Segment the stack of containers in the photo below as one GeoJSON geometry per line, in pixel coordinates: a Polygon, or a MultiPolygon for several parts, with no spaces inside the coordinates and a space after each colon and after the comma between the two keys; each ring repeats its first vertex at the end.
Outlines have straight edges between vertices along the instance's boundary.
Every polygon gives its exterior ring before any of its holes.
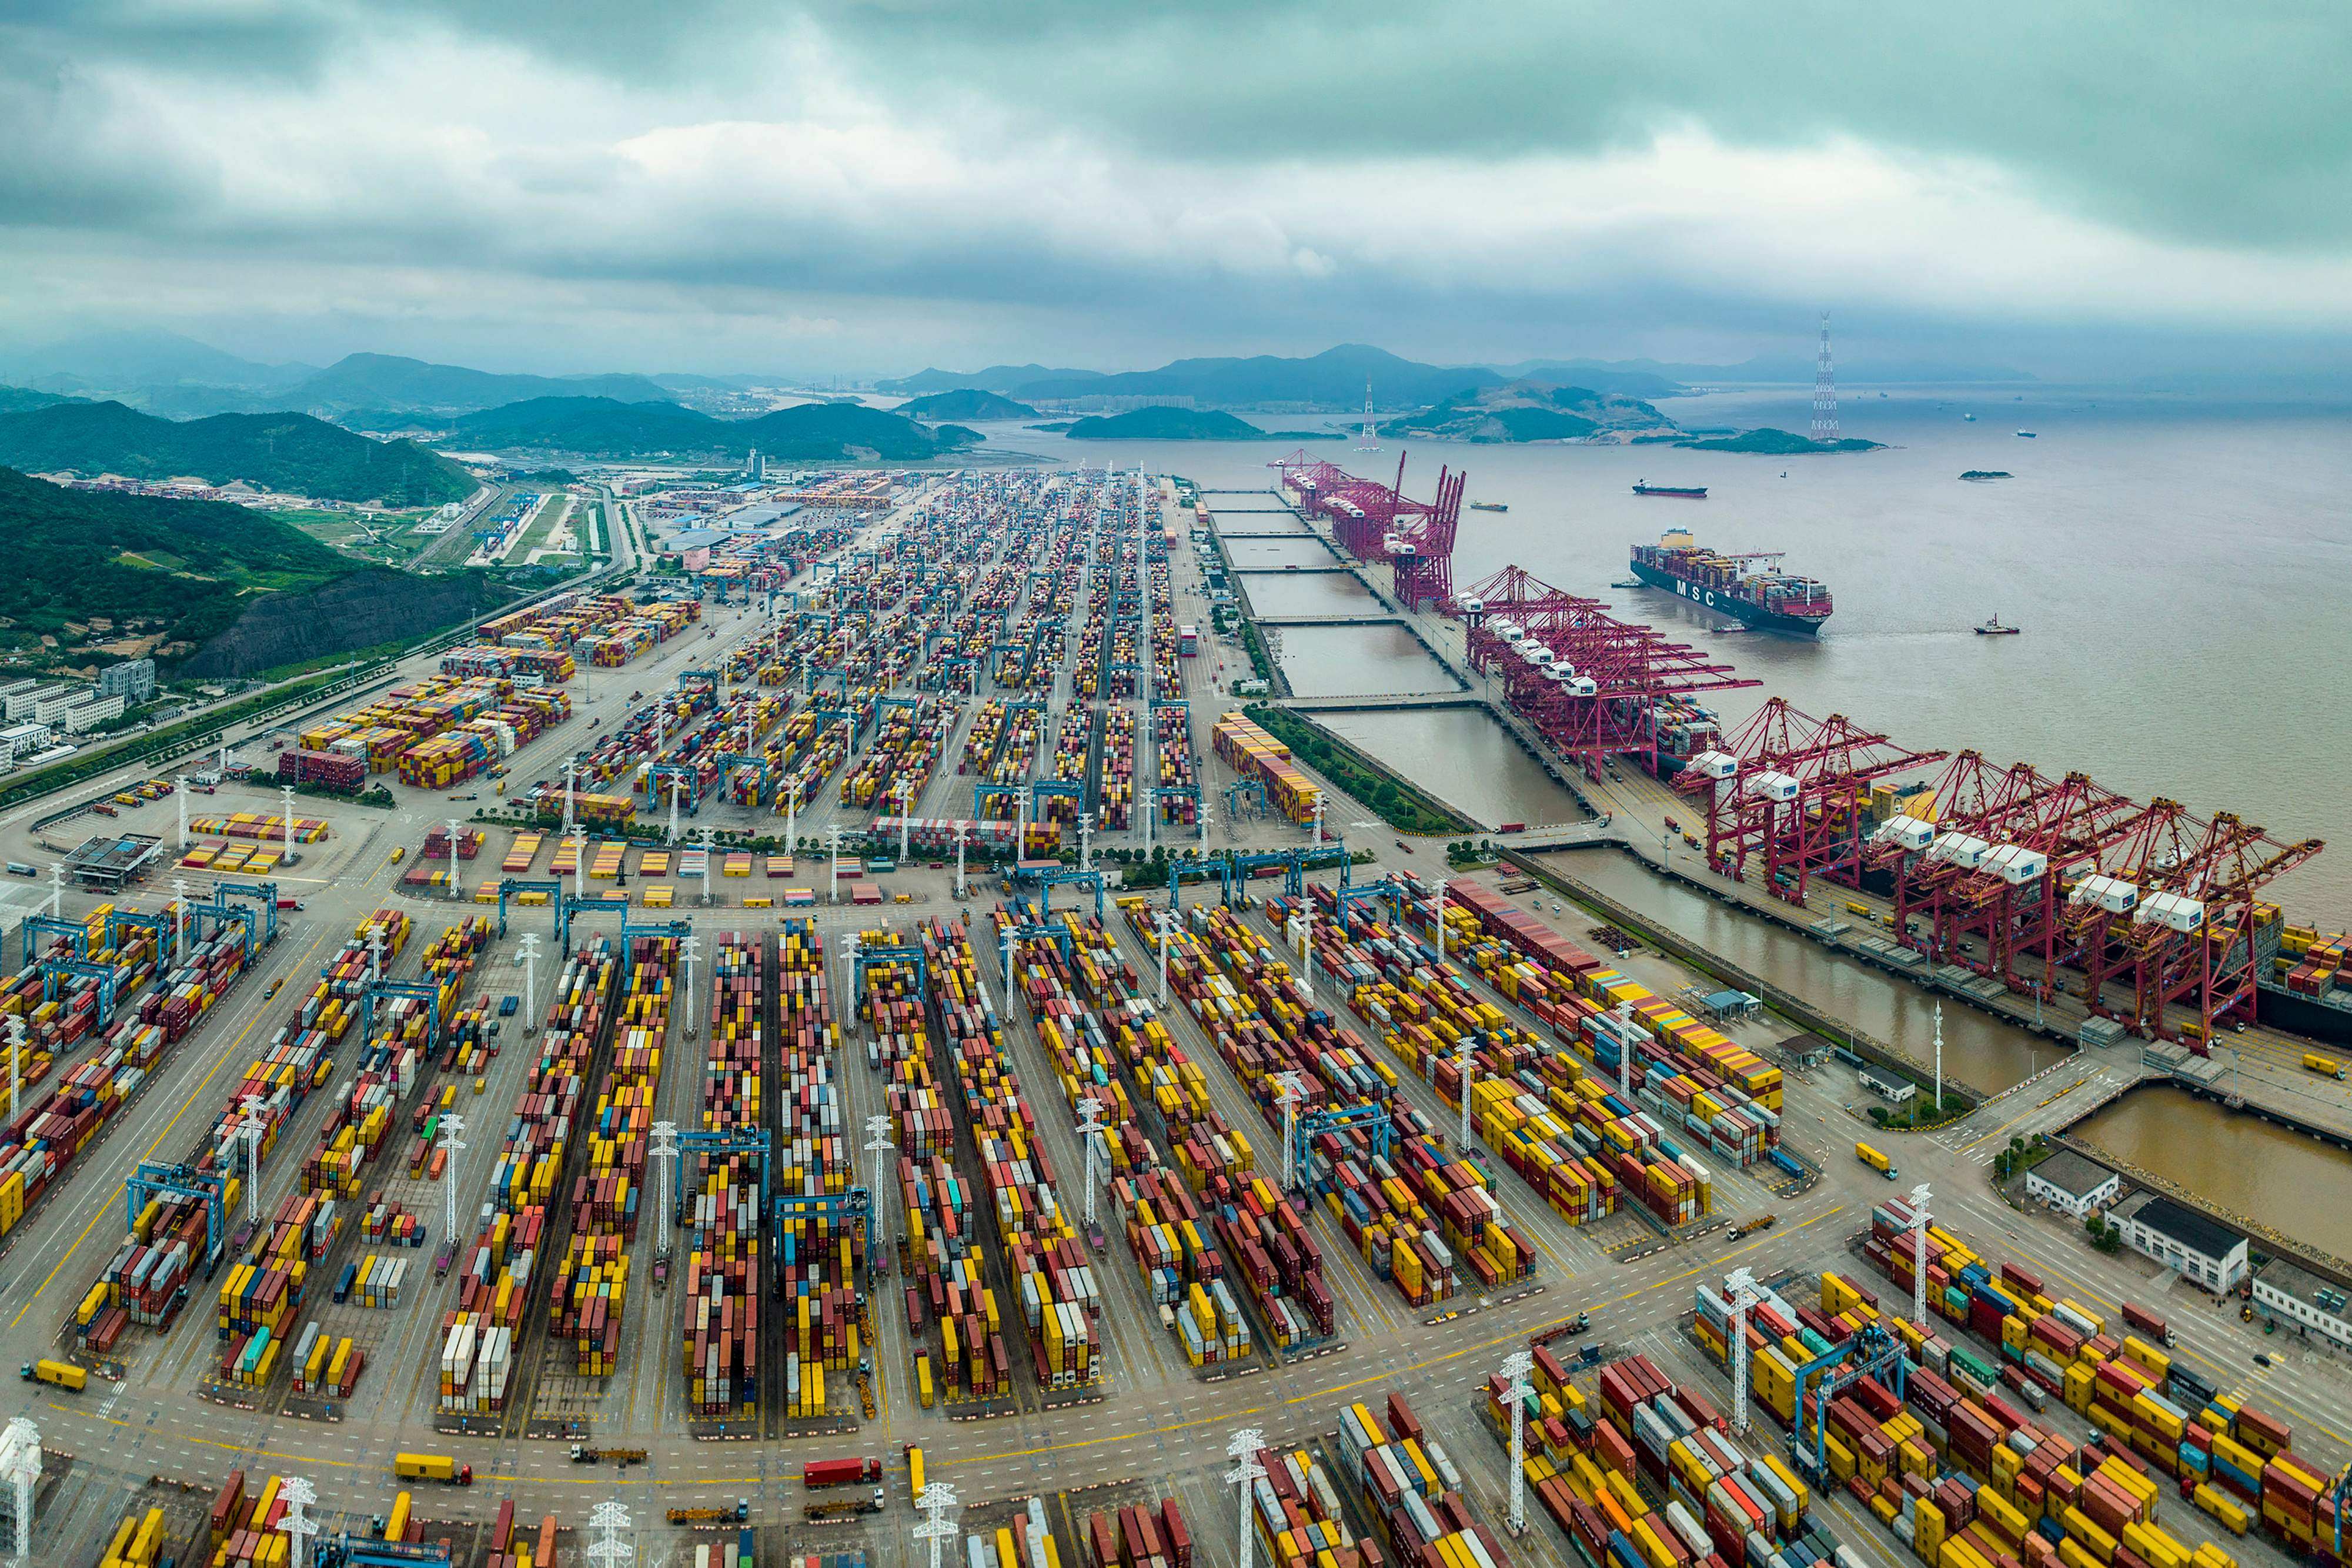
{"type": "Polygon", "coordinates": [[[677,946],[674,938],[633,936],[628,988],[622,1004],[608,1065],[588,1124],[587,1166],[572,1181],[569,1208],[569,1241],[554,1281],[557,1333],[573,1341],[576,1367],[581,1375],[609,1376],[615,1371],[629,1276],[628,1245],[635,1238],[671,1008],[677,946]]]}
{"type": "Polygon", "coordinates": [[[558,977],[540,1039],[540,1056],[509,1121],[474,1242],[459,1253],[457,1305],[444,1316],[439,1408],[454,1415],[503,1410],[512,1365],[512,1342],[533,1289],[550,1206],[555,1199],[586,1091],[586,1078],[609,1003],[618,960],[607,939],[601,937],[576,949],[558,977]]]}
{"type": "Polygon", "coordinates": [[[1262,780],[1273,804],[1295,823],[1311,821],[1322,791],[1291,759],[1291,750],[1238,711],[1223,715],[1213,729],[1212,741],[1216,753],[1244,777],[1262,780]]]}
{"type": "Polygon", "coordinates": [[[163,1509],[155,1506],[141,1513],[127,1514],[117,1525],[100,1558],[100,1568],[155,1568],[170,1539],[163,1509]]]}
{"type": "Polygon", "coordinates": [[[362,1234],[363,1240],[376,1244],[409,1248],[423,1248],[427,1231],[417,1215],[404,1207],[379,1199],[362,1215],[362,1234]]]}
{"type": "Polygon", "coordinates": [[[1099,808],[1102,826],[1111,830],[1124,830],[1129,825],[1135,793],[1135,758],[1136,716],[1132,706],[1115,704],[1106,710],[1099,808]]]}
{"type": "MultiPolygon", "coordinates": [[[[1320,1255],[1302,1207],[1254,1173],[1255,1156],[1244,1134],[1228,1127],[1210,1110],[1202,1071],[1178,1049],[1156,1017],[1122,1040],[1131,1070],[1150,1079],[1142,1099],[1146,1115],[1162,1117],[1178,1167],[1211,1220],[1208,1237],[1277,1351],[1289,1354],[1310,1348],[1334,1333],[1336,1311],[1320,1255]]],[[[1170,929],[1170,980],[1202,1025],[1227,1050],[1229,1030],[1255,1033],[1262,1024],[1253,997],[1216,972],[1205,943],[1181,923],[1170,929]]],[[[1157,914],[1143,898],[1120,900],[1127,922],[1157,956],[1157,914]]],[[[1195,1238],[1180,1228],[1189,1268],[1196,1254],[1195,1238]]]]}
{"type": "MultiPolygon", "coordinates": [[[[759,1330],[763,1275],[757,1155],[712,1153],[698,1155],[686,1164],[687,1308],[682,1345],[689,1406],[704,1417],[748,1416],[759,1406],[759,1330]]],[[[717,1133],[754,1132],[762,1124],[765,984],[763,943],[755,934],[726,933],[719,938],[711,964],[712,1002],[699,1098],[701,1131],[717,1133]]]]}
{"type": "Polygon", "coordinates": [[[294,1393],[349,1397],[366,1359],[351,1338],[328,1335],[315,1320],[303,1327],[292,1355],[294,1393]]]}
{"type": "MultiPolygon", "coordinates": [[[[957,1071],[965,1121],[979,1154],[986,1191],[979,1199],[994,1217],[993,1230],[1028,1335],[1039,1386],[1057,1389],[1090,1385],[1099,1378],[1099,1301],[1056,1193],[1055,1173],[1036,1132],[1034,1115],[978,980],[977,962],[961,922],[932,922],[923,926],[922,942],[950,1051],[957,1071]]],[[[1001,1313],[992,1291],[983,1289],[992,1360],[1000,1345],[1001,1313]]]]}
{"type": "MultiPolygon", "coordinates": [[[[1160,787],[1198,787],[1188,705],[1170,701],[1163,706],[1156,703],[1152,709],[1155,762],[1160,787]]],[[[1197,823],[1198,798],[1160,797],[1157,806],[1162,823],[1190,825],[1197,823]]]]}
{"type": "Polygon", "coordinates": [[[1045,819],[1066,823],[1075,822],[1087,802],[1082,799],[1093,747],[1093,713],[1084,703],[1075,701],[1066,706],[1057,731],[1050,777],[1055,783],[1079,786],[1081,796],[1057,795],[1049,796],[1044,802],[1045,819]]]}
{"type": "Polygon", "coordinates": [[[981,796],[980,817],[992,820],[1015,820],[1027,811],[1019,800],[1031,773],[1043,734],[1043,705],[1029,701],[1013,705],[1003,740],[987,769],[988,782],[993,787],[981,796]]]}
{"type": "Polygon", "coordinates": [[[1086,1530],[1092,1568],[1191,1568],[1192,1558],[1192,1532],[1174,1499],[1169,1498],[1155,1507],[1139,1505],[1120,1508],[1114,1513],[1096,1512],[1087,1516],[1086,1530]]]}

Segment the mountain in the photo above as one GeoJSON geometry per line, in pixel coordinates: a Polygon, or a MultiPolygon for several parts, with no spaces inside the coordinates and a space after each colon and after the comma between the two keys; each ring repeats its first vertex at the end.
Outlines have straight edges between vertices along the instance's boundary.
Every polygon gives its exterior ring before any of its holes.
{"type": "Polygon", "coordinates": [[[628,402],[667,400],[667,390],[648,377],[625,373],[555,378],[523,374],[501,374],[394,356],[356,352],[298,383],[288,392],[285,401],[306,411],[349,409],[468,412],[540,397],[604,397],[628,402]]]}
{"type": "Polygon", "coordinates": [[[1549,384],[1574,384],[1601,392],[1646,399],[1667,396],[1686,390],[1677,380],[1651,370],[1633,368],[1589,360],[1539,360],[1492,368],[1509,381],[1533,381],[1549,384]]]}
{"type": "Polygon", "coordinates": [[[716,377],[685,372],[659,373],[647,378],[663,389],[673,392],[734,392],[742,391],[761,383],[761,378],[744,376],[716,377]]]}
{"type": "Polygon", "coordinates": [[[347,501],[378,501],[395,506],[428,506],[466,497],[478,486],[472,477],[446,458],[408,443],[378,443],[300,413],[226,414],[184,423],[155,418],[111,402],[68,402],[0,415],[0,463],[28,471],[68,469],[87,475],[111,473],[149,480],[194,475],[217,485],[242,479],[258,487],[347,501]]]}
{"type": "Polygon", "coordinates": [[[1152,405],[1109,416],[1082,418],[1070,424],[1064,434],[1071,440],[1151,439],[1178,440],[1252,440],[1271,438],[1273,434],[1223,411],[1200,411],[1152,405]]]}
{"type": "Polygon", "coordinates": [[[635,455],[656,453],[709,453],[743,444],[724,423],[668,402],[625,402],[597,396],[550,396],[529,399],[460,416],[453,422],[452,441],[462,446],[525,447],[612,455],[635,455]]]}
{"type": "MultiPolygon", "coordinates": [[[[1570,377],[1583,384],[1601,385],[1603,372],[1632,376],[1654,376],[1679,382],[1706,384],[1770,382],[1810,384],[1814,379],[1816,368],[1812,358],[1790,354],[1767,354],[1733,364],[1706,364],[1648,360],[1538,361],[1512,369],[1518,375],[1570,377]]],[[[1874,360],[1860,357],[1837,363],[1837,375],[1841,383],[1919,383],[2032,382],[2038,378],[2014,368],[1897,357],[1874,360]]]]}
{"type": "Polygon", "coordinates": [[[921,461],[980,444],[981,435],[954,423],[926,427],[896,413],[843,402],[803,404],[742,421],[715,422],[731,445],[756,448],[768,459],[798,460],[856,459],[866,454],[880,461],[921,461]]]}
{"type": "Polygon", "coordinates": [[[1447,398],[1418,414],[1382,423],[1382,431],[1398,434],[1477,443],[1511,443],[1596,439],[1678,432],[1674,423],[1644,401],[1579,386],[1554,386],[1530,381],[1518,381],[1447,398]]]}
{"type": "Polygon", "coordinates": [[[291,526],[253,509],[225,503],[74,491],[0,467],[0,531],[10,540],[13,570],[0,577],[0,612],[26,631],[64,635],[64,623],[98,616],[146,622],[168,641],[200,643],[236,620],[247,589],[306,587],[346,574],[352,563],[291,526]]]}
{"type": "Polygon", "coordinates": [[[1857,438],[1846,438],[1832,442],[1821,442],[1772,427],[1764,427],[1721,438],[1680,440],[1673,443],[1675,446],[1697,451],[1778,455],[1805,455],[1883,449],[1881,444],[1857,438]]]}
{"type": "Polygon", "coordinates": [[[78,401],[57,393],[15,386],[0,385],[0,413],[10,413],[49,406],[57,403],[78,401]]]}
{"type": "Polygon", "coordinates": [[[289,386],[316,372],[316,367],[302,364],[268,365],[238,357],[183,336],[168,332],[125,329],[87,334],[57,342],[37,350],[0,360],[0,368],[17,380],[44,383],[44,390],[98,390],[119,391],[184,383],[217,388],[276,389],[289,386]],[[46,384],[71,382],[73,386],[46,384]]]}
{"type": "Polygon", "coordinates": [[[1022,402],[977,388],[958,390],[913,398],[892,411],[903,416],[930,421],[951,420],[1000,420],[1037,417],[1038,411],[1022,402]]]}
{"type": "Polygon", "coordinates": [[[1343,408],[1360,407],[1369,380],[1374,397],[1390,406],[1427,404],[1465,391],[1499,384],[1504,378],[1482,367],[1441,367],[1421,364],[1365,345],[1342,345],[1305,360],[1262,355],[1245,359],[1198,359],[1177,361],[1156,371],[1127,372],[1082,380],[1049,379],[1020,385],[1013,394],[1031,402],[1096,396],[1190,395],[1204,406],[1309,404],[1343,408]]]}
{"type": "Polygon", "coordinates": [[[975,390],[1005,392],[1029,383],[1046,381],[1074,382],[1102,378],[1102,372],[1073,369],[1055,370],[1034,363],[1022,366],[995,365],[969,374],[928,368],[909,377],[877,382],[876,390],[887,395],[913,396],[952,391],[975,390]]]}

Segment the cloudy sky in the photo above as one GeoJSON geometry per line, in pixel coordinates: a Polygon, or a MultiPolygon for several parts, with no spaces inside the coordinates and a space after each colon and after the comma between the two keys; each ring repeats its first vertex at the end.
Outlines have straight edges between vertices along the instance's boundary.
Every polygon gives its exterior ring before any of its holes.
{"type": "Polygon", "coordinates": [[[1012,359],[1118,368],[1187,353],[1301,352],[1351,340],[1446,361],[1590,354],[1715,360],[1802,350],[1812,313],[1833,308],[1850,344],[2064,373],[2174,363],[2325,362],[2352,339],[2352,18],[2335,5],[2016,0],[1954,5],[1478,4],[1063,0],[4,0],[0,33],[0,339],[24,344],[96,326],[166,325],[257,358],[324,361],[362,348],[512,369],[887,371],[1012,359]]]}

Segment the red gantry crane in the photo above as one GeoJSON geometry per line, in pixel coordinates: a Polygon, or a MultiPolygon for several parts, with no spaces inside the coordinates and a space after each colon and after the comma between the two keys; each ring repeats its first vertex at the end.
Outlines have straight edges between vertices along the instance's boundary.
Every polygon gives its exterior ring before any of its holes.
{"type": "Polygon", "coordinates": [[[1401,452],[1396,478],[1389,483],[1360,478],[1300,449],[1273,463],[1307,516],[1328,518],[1339,547],[1357,559],[1391,565],[1397,599],[1409,610],[1453,601],[1451,568],[1467,475],[1442,468],[1433,500],[1424,503],[1404,496],[1402,489],[1405,458],[1401,452]]]}
{"type": "Polygon", "coordinates": [[[1759,685],[1690,646],[1673,642],[1651,627],[1617,620],[1600,602],[1559,590],[1517,566],[1508,566],[1472,587],[1454,602],[1467,624],[1466,643],[1473,669],[1503,682],[1509,706],[1530,723],[1551,747],[1597,779],[1608,758],[1632,756],[1654,774],[1659,769],[1665,712],[1694,693],[1759,685]]]}
{"type": "Polygon", "coordinates": [[[1697,756],[1675,780],[1676,789],[1702,801],[1707,815],[1706,860],[1717,872],[1746,883],[1752,860],[1772,895],[1801,906],[1814,875],[1859,888],[1861,883],[1870,790],[1874,781],[1941,759],[1946,752],[1909,750],[1838,714],[1818,721],[1775,696],[1724,741],[1722,749],[1697,756]]]}

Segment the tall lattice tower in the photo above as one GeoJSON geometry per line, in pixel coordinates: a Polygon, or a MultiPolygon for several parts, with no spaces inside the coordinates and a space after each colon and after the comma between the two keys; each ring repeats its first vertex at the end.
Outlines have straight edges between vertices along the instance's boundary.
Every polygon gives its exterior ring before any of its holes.
{"type": "Polygon", "coordinates": [[[1375,423],[1370,380],[1368,377],[1362,429],[1355,449],[1359,451],[1380,451],[1375,423]]]}
{"type": "Polygon", "coordinates": [[[1822,319],[1810,437],[1816,442],[1833,442],[1840,439],[1828,313],[1824,309],[1822,319]]]}

